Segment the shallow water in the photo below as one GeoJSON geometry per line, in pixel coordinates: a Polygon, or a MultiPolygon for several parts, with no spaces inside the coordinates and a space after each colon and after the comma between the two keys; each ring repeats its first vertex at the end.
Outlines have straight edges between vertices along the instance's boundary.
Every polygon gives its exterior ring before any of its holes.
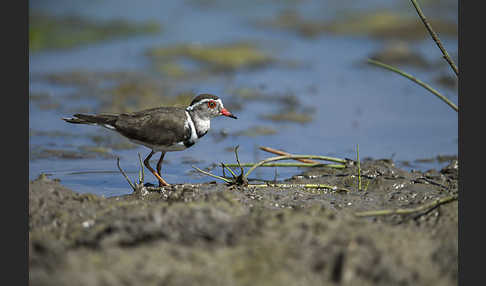
{"type": "MultiPolygon", "coordinates": [[[[306,38],[289,31],[253,25],[254,20],[272,17],[283,9],[295,7],[305,16],[331,19],[335,13],[385,7],[413,8],[394,1],[373,1],[365,7],[317,1],[253,1],[229,3],[225,1],[107,1],[48,1],[41,4],[31,3],[31,9],[42,9],[57,15],[73,13],[95,19],[106,20],[120,18],[136,21],[157,20],[162,26],[162,32],[90,44],[67,50],[53,50],[30,53],[30,94],[46,94],[48,99],[30,100],[29,107],[30,140],[31,158],[29,165],[29,178],[33,179],[43,172],[61,180],[62,184],[79,192],[90,192],[108,196],[130,193],[131,189],[117,170],[115,156],[120,156],[121,165],[132,179],[136,179],[139,166],[137,152],[144,156],[150,152],[146,147],[110,151],[107,156],[90,156],[76,159],[53,157],[41,158],[33,155],[37,149],[68,150],[78,152],[81,146],[104,146],[92,142],[89,136],[108,136],[110,131],[98,127],[70,125],[60,120],[82,108],[88,113],[103,112],[99,97],[86,96],[75,86],[54,84],[41,79],[43,74],[71,72],[75,70],[98,71],[139,71],[157,76],[146,53],[148,49],[162,45],[178,43],[217,44],[247,40],[257,43],[264,51],[281,60],[298,62],[297,66],[278,64],[256,69],[214,75],[207,79],[183,82],[175,89],[217,94],[227,103],[242,103],[242,108],[234,111],[239,119],[216,118],[212,121],[211,131],[193,147],[183,152],[168,153],[162,170],[169,183],[200,182],[213,180],[193,173],[191,164],[204,169],[214,163],[235,162],[234,153],[225,149],[238,145],[241,162],[253,162],[270,156],[256,147],[267,146],[298,154],[316,154],[355,159],[357,143],[360,150],[360,157],[391,158],[399,164],[404,161],[411,162],[403,168],[418,169],[441,168],[445,163],[432,162],[420,163],[414,160],[442,155],[457,155],[458,128],[456,112],[422,88],[400,76],[376,67],[363,65],[364,61],[383,46],[383,41],[364,36],[321,34],[314,38],[306,38]],[[260,100],[243,101],[236,94],[240,88],[251,88],[270,96],[290,94],[298,99],[296,108],[312,116],[312,121],[304,124],[292,122],[274,122],[261,118],[266,114],[278,113],[283,105],[260,100]],[[265,126],[275,130],[276,134],[251,137],[231,135],[255,126],[265,126]],[[218,136],[222,131],[231,134],[223,138],[218,136]]],[[[457,92],[434,83],[437,74],[452,74],[447,66],[441,65],[435,71],[403,66],[403,70],[432,85],[457,104],[457,92]]],[[[411,47],[431,62],[442,62],[440,52],[428,37],[425,41],[411,43],[411,47]]],[[[261,168],[252,174],[261,179],[284,179],[300,172],[297,168],[261,168]]],[[[457,38],[443,36],[442,40],[451,55],[457,54],[457,38]]],[[[146,181],[156,182],[150,174],[146,174],[146,181]]]]}

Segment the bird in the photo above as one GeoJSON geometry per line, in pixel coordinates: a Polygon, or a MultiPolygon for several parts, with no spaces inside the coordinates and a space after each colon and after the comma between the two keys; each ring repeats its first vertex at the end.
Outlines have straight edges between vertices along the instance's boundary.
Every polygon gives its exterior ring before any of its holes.
{"type": "Polygon", "coordinates": [[[167,152],[181,151],[191,147],[210,130],[210,120],[215,117],[224,116],[235,119],[238,118],[225,108],[221,99],[216,95],[204,93],[197,95],[187,107],[173,106],[162,106],[129,113],[109,114],[75,114],[71,117],[62,119],[68,123],[94,125],[100,126],[116,132],[127,138],[134,143],[148,147],[151,151],[144,160],[144,165],[157,179],[159,183],[159,187],[170,186],[162,177],[161,173],[162,163],[167,152]],[[161,152],[155,171],[150,164],[149,161],[156,152],[161,152]]]}

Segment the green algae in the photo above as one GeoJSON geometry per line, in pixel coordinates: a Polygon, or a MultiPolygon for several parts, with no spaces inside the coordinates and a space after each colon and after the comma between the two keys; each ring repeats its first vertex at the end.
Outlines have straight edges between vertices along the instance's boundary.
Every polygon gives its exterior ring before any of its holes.
{"type": "Polygon", "coordinates": [[[29,136],[44,136],[52,138],[59,138],[57,137],[64,138],[71,138],[78,137],[80,136],[73,133],[72,133],[56,130],[52,131],[48,131],[40,130],[29,129],[29,136]]]}
{"type": "Polygon", "coordinates": [[[297,96],[292,92],[284,92],[286,93],[274,92],[276,93],[265,92],[258,88],[248,87],[240,87],[238,88],[231,89],[226,92],[235,95],[237,99],[240,99],[246,102],[250,101],[254,101],[272,103],[276,103],[285,107],[290,108],[295,107],[300,105],[300,102],[297,96]]]}
{"type": "Polygon", "coordinates": [[[305,123],[311,122],[313,119],[311,115],[309,113],[305,112],[300,112],[293,110],[286,110],[273,114],[268,114],[262,115],[263,120],[264,119],[269,120],[277,122],[292,122],[304,124],[305,123]]]}
{"type": "Polygon", "coordinates": [[[49,100],[50,96],[49,93],[45,92],[30,92],[29,95],[29,101],[34,101],[32,102],[41,101],[49,100]]]}
{"type": "MultiPolygon", "coordinates": [[[[136,71],[123,71],[103,72],[83,70],[73,70],[68,72],[52,73],[42,76],[41,79],[57,85],[74,87],[76,89],[73,93],[69,95],[70,99],[77,100],[87,97],[93,97],[100,101],[100,105],[97,112],[110,113],[118,113],[138,111],[144,109],[160,106],[187,106],[195,95],[192,91],[184,91],[179,88],[177,93],[172,91],[176,83],[167,78],[155,77],[152,75],[136,71]]],[[[93,108],[89,109],[82,106],[77,106],[74,111],[79,112],[84,109],[88,113],[93,113],[93,108]]],[[[36,99],[36,101],[41,101],[41,99],[36,99]]]]}
{"type": "Polygon", "coordinates": [[[69,160],[76,159],[97,158],[95,157],[102,158],[111,159],[115,157],[108,148],[95,146],[80,146],[78,150],[73,150],[53,148],[46,148],[39,146],[35,146],[30,148],[29,157],[30,160],[45,159],[54,159],[52,158],[60,159],[64,159],[69,160]]]}
{"type": "Polygon", "coordinates": [[[449,89],[456,90],[458,87],[458,78],[454,76],[452,76],[448,74],[441,74],[434,79],[434,81],[442,86],[447,88],[449,89]]]}
{"type": "Polygon", "coordinates": [[[278,133],[276,132],[278,131],[273,128],[265,126],[253,126],[249,128],[235,133],[236,136],[242,136],[253,137],[271,135],[278,133]]]}
{"type": "MultiPolygon", "coordinates": [[[[417,20],[416,15],[406,15],[401,12],[397,12],[389,10],[378,10],[364,13],[360,12],[343,15],[338,19],[331,21],[324,21],[317,19],[304,19],[296,12],[291,10],[280,13],[274,19],[268,20],[262,20],[257,23],[259,26],[270,27],[288,30],[296,32],[302,36],[312,38],[320,35],[326,33],[341,35],[366,35],[380,39],[389,39],[393,38],[402,39],[416,40],[425,38],[428,33],[421,22],[417,20]]],[[[458,31],[457,24],[451,21],[439,19],[429,19],[430,23],[439,34],[450,36],[457,36],[458,31]]]]}
{"type": "Polygon", "coordinates": [[[404,41],[387,41],[381,49],[370,55],[371,59],[393,65],[408,65],[417,67],[425,69],[432,67],[432,64],[427,61],[423,55],[413,50],[410,44],[404,41]]]}
{"type": "Polygon", "coordinates": [[[161,29],[157,22],[134,23],[124,20],[115,20],[102,22],[83,18],[76,16],[57,17],[38,12],[31,12],[29,15],[29,51],[32,52],[49,49],[61,49],[72,48],[81,45],[112,39],[151,33],[158,33],[161,29]]]}
{"type": "Polygon", "coordinates": [[[159,63],[158,68],[160,71],[170,77],[177,78],[181,78],[185,77],[189,75],[189,71],[182,65],[178,63],[176,62],[178,61],[170,61],[168,62],[163,62],[159,63]]]}
{"type": "Polygon", "coordinates": [[[44,159],[50,158],[67,159],[78,159],[93,158],[96,156],[93,154],[70,150],[61,149],[43,148],[39,148],[33,147],[30,149],[29,160],[44,159]]]}
{"type": "MultiPolygon", "coordinates": [[[[240,87],[227,90],[226,92],[232,94],[238,102],[242,101],[246,104],[252,101],[280,106],[279,110],[273,113],[262,114],[260,117],[266,120],[277,122],[294,122],[303,124],[312,121],[312,114],[314,111],[312,107],[304,106],[301,103],[298,97],[292,92],[287,92],[283,93],[277,92],[268,92],[264,91],[260,88],[246,87],[240,87]]],[[[258,129],[253,130],[249,129],[242,134],[252,136],[261,135],[269,135],[274,133],[271,129],[265,128],[258,129]]]]}
{"type": "Polygon", "coordinates": [[[136,71],[96,71],[81,69],[76,69],[67,71],[50,73],[41,76],[42,79],[52,84],[70,86],[74,86],[84,88],[100,88],[108,83],[118,83],[128,81],[137,81],[148,77],[146,74],[136,71]]]}
{"type": "Polygon", "coordinates": [[[156,68],[173,76],[180,76],[192,73],[235,71],[234,70],[260,68],[266,66],[275,61],[272,57],[263,51],[254,44],[249,42],[236,42],[234,43],[206,45],[198,44],[184,44],[160,47],[150,49],[147,54],[154,62],[156,68]],[[181,60],[191,61],[199,65],[195,70],[177,63],[181,60]]]}
{"type": "Polygon", "coordinates": [[[104,101],[102,105],[102,109],[105,112],[112,112],[117,113],[138,111],[159,106],[188,106],[195,94],[191,92],[181,92],[174,95],[167,94],[165,87],[158,82],[145,80],[147,81],[140,81],[124,82],[119,84],[113,88],[106,91],[106,93],[110,95],[109,99],[104,101]]]}
{"type": "MultiPolygon", "coordinates": [[[[414,39],[423,38],[428,34],[422,23],[415,17],[408,16],[401,13],[385,10],[379,10],[371,13],[353,15],[345,20],[336,22],[326,26],[326,30],[338,34],[345,34],[358,35],[367,34],[373,37],[382,38],[389,38],[391,37],[405,39],[414,39]]],[[[440,33],[444,35],[457,36],[457,23],[434,19],[430,19],[431,25],[440,33]]]]}
{"type": "Polygon", "coordinates": [[[61,105],[61,104],[58,99],[45,92],[34,92],[29,94],[29,101],[31,101],[41,110],[53,110],[58,109],[61,105]]]}
{"type": "Polygon", "coordinates": [[[108,158],[112,158],[116,157],[112,154],[112,150],[109,148],[98,146],[80,146],[79,148],[82,152],[91,153],[95,153],[103,157],[108,158]]]}
{"type": "Polygon", "coordinates": [[[95,144],[104,146],[107,148],[114,150],[126,150],[138,148],[138,145],[132,143],[127,139],[117,134],[109,133],[107,132],[103,132],[102,135],[88,135],[88,136],[95,144]]]}

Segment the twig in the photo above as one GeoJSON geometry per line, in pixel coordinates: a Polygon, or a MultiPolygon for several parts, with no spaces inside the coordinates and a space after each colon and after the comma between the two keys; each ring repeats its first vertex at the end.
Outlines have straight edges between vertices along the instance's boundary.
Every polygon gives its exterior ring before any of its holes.
{"type": "Polygon", "coordinates": [[[240,167],[240,171],[241,169],[240,175],[236,175],[234,171],[223,163],[221,163],[221,165],[223,169],[223,174],[226,167],[229,170],[233,177],[232,179],[228,179],[224,177],[218,176],[202,170],[194,166],[191,166],[199,172],[203,173],[204,174],[224,181],[228,184],[233,185],[248,185],[248,181],[244,175],[244,170],[240,163],[239,159],[238,152],[239,145],[235,147],[235,154],[238,165],[236,166],[240,167]]]}
{"type": "Polygon", "coordinates": [[[350,190],[345,188],[340,188],[336,186],[324,184],[276,184],[268,183],[266,184],[261,184],[255,185],[257,184],[251,184],[247,186],[249,187],[253,187],[257,188],[266,187],[272,187],[293,188],[299,188],[297,187],[316,189],[323,189],[340,190],[348,192],[350,192],[350,190]]]}
{"type": "Polygon", "coordinates": [[[425,177],[420,177],[416,179],[411,182],[418,183],[423,183],[419,181],[422,180],[423,180],[428,183],[433,185],[438,186],[445,189],[447,189],[449,188],[445,186],[432,180],[425,177]]]}
{"type": "Polygon", "coordinates": [[[361,185],[361,170],[360,166],[359,151],[359,144],[357,144],[357,158],[358,174],[358,191],[361,191],[362,190],[361,185]]]}
{"type": "Polygon", "coordinates": [[[459,76],[459,72],[457,67],[453,61],[450,57],[446,50],[443,46],[439,38],[425,17],[423,13],[416,0],[411,0],[411,1],[415,8],[418,14],[428,31],[435,42],[441,51],[445,60],[448,62],[452,69],[455,73],[457,77],[459,76]]]}
{"type": "Polygon", "coordinates": [[[227,183],[232,183],[232,180],[230,180],[226,178],[212,174],[208,172],[202,170],[194,166],[191,167],[193,168],[199,172],[200,172],[206,175],[222,180],[226,182],[227,183]]]}
{"type": "Polygon", "coordinates": [[[240,163],[239,157],[238,154],[239,145],[238,144],[235,148],[234,153],[235,151],[235,155],[239,168],[240,166],[240,172],[241,170],[240,177],[244,172],[244,170],[240,163]]]}
{"type": "Polygon", "coordinates": [[[370,181],[369,179],[366,183],[364,190],[365,191],[366,191],[370,183],[370,181]]]}
{"type": "Polygon", "coordinates": [[[313,155],[290,155],[286,156],[281,156],[268,158],[257,163],[250,168],[244,176],[244,178],[247,178],[256,168],[261,166],[267,163],[275,161],[291,159],[315,159],[331,161],[345,164],[346,160],[342,159],[325,156],[313,155]]]}
{"type": "Polygon", "coordinates": [[[141,166],[139,173],[139,184],[143,184],[144,182],[144,167],[142,161],[142,159],[140,153],[138,153],[139,160],[140,164],[140,168],[141,166]]]}
{"type": "MultiPolygon", "coordinates": [[[[223,168],[223,172],[224,172],[225,169],[228,169],[233,177],[234,178],[238,177],[237,176],[231,168],[227,165],[223,163],[221,163],[221,164],[223,168]]],[[[234,165],[238,166],[239,165],[233,164],[234,165]]],[[[224,173],[223,174],[223,176],[225,176],[224,173]]]]}
{"type": "MultiPolygon", "coordinates": [[[[231,185],[248,185],[248,176],[258,167],[268,165],[267,163],[275,161],[291,159],[315,159],[331,161],[341,163],[344,165],[332,165],[338,168],[345,168],[349,160],[330,157],[326,156],[312,155],[291,155],[268,158],[255,164],[247,165],[251,167],[245,175],[243,167],[239,159],[238,152],[239,145],[235,147],[235,153],[237,164],[227,164],[221,163],[223,170],[226,168],[231,172],[233,178],[229,178],[218,176],[202,170],[194,166],[191,166],[199,172],[212,177],[222,180],[227,183],[231,185]],[[227,166],[235,166],[239,167],[241,171],[239,175],[236,175],[231,168],[227,166]]],[[[330,166],[332,164],[321,164],[326,166],[330,166]]],[[[301,163],[307,166],[309,164],[301,163]]]]}
{"type": "Polygon", "coordinates": [[[458,112],[458,107],[448,99],[437,91],[427,84],[412,76],[396,68],[378,61],[370,59],[368,59],[368,62],[375,65],[379,66],[397,73],[409,79],[423,87],[435,95],[447,104],[457,112],[458,112]]]}
{"type": "MultiPolygon", "coordinates": [[[[261,165],[258,167],[321,167],[340,168],[344,168],[347,166],[340,164],[334,164],[314,163],[269,163],[261,165]]],[[[255,165],[257,163],[241,163],[242,168],[243,167],[251,167],[255,165]]],[[[231,163],[229,164],[224,164],[226,168],[231,167],[236,167],[240,166],[237,164],[231,163]]]]}
{"type": "Polygon", "coordinates": [[[435,200],[434,201],[415,208],[404,209],[386,210],[368,211],[355,213],[355,215],[359,217],[376,216],[380,216],[398,214],[409,214],[426,210],[434,208],[440,205],[448,203],[454,201],[458,199],[458,195],[453,195],[451,196],[443,197],[443,198],[435,200]]]}
{"type": "Polygon", "coordinates": [[[121,173],[125,178],[129,184],[133,189],[134,190],[136,190],[136,188],[134,184],[133,184],[125,173],[120,166],[120,159],[121,158],[117,157],[117,164],[118,168],[121,173]]]}
{"type": "MultiPolygon", "coordinates": [[[[292,155],[292,154],[279,150],[268,147],[262,146],[261,146],[258,148],[264,151],[278,155],[285,156],[292,155]]],[[[304,163],[315,164],[319,164],[319,162],[313,160],[305,159],[296,159],[296,160],[304,163]]]]}

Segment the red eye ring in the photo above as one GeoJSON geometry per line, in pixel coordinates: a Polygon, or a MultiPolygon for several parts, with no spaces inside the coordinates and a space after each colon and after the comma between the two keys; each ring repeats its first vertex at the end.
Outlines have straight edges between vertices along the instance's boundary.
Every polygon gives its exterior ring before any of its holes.
{"type": "Polygon", "coordinates": [[[208,107],[211,108],[211,109],[216,107],[216,103],[213,101],[209,101],[208,103],[208,107]]]}

